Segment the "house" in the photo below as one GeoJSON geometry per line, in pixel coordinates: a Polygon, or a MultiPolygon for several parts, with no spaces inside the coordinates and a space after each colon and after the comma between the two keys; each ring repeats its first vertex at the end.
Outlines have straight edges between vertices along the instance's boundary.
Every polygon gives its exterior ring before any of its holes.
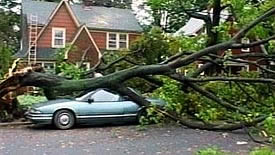
{"type": "Polygon", "coordinates": [[[78,4],[70,4],[67,0],[63,0],[59,3],[27,0],[22,0],[21,19],[21,31],[22,35],[21,44],[21,49],[14,55],[18,58],[21,58],[23,63],[30,65],[37,64],[41,65],[46,69],[51,69],[55,68],[56,57],[56,53],[69,44],[74,48],[68,48],[65,53],[65,57],[69,62],[74,63],[84,62],[87,68],[89,68],[99,63],[103,52],[107,52],[111,50],[127,49],[134,40],[141,35],[142,31],[143,31],[130,9],[122,9],[110,7],[94,6],[90,3],[78,4]]]}
{"type": "MultiPolygon", "coordinates": [[[[175,31],[174,36],[178,36],[183,35],[192,37],[193,36],[197,36],[198,34],[205,33],[205,23],[203,20],[194,18],[190,18],[188,22],[181,28],[176,32],[175,31]]],[[[224,63],[225,68],[229,71],[230,74],[237,74],[241,71],[260,71],[260,69],[256,66],[252,64],[243,63],[237,62],[228,61],[224,63]]],[[[220,56],[224,56],[229,53],[233,55],[243,54],[248,53],[263,53],[267,54],[267,52],[264,46],[260,45],[261,46],[257,46],[249,48],[235,49],[231,49],[228,51],[219,51],[218,54],[220,56]]],[[[231,16],[228,11],[224,10],[221,14],[221,22],[232,22],[231,16]]],[[[244,43],[248,43],[257,40],[254,38],[244,38],[241,40],[239,40],[239,42],[244,43]]],[[[254,61],[258,59],[259,58],[253,57],[248,57],[239,60],[245,60],[254,61]]],[[[259,63],[262,67],[266,67],[268,63],[265,61],[263,61],[259,63]]],[[[237,31],[232,29],[229,33],[233,35],[237,33],[237,31]]],[[[198,62],[197,65],[198,68],[202,66],[204,62],[198,62]]],[[[200,14],[205,14],[208,12],[203,12],[200,14]]],[[[207,13],[211,13],[211,11],[207,13]]]]}

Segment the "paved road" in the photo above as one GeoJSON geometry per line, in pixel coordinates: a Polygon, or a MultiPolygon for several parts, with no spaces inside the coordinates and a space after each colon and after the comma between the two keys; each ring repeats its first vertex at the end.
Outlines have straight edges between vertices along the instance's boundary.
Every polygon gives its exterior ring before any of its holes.
{"type": "Polygon", "coordinates": [[[246,152],[259,145],[252,142],[247,135],[240,131],[233,133],[213,132],[196,130],[179,127],[161,127],[151,126],[140,132],[134,124],[129,126],[81,127],[76,129],[63,131],[50,128],[30,126],[12,127],[4,127],[0,128],[0,155],[121,155],[126,154],[143,155],[141,154],[150,155],[166,154],[191,155],[198,149],[213,146],[218,147],[226,151],[234,152],[234,154],[247,154],[246,152]],[[242,145],[237,145],[238,140],[248,142],[248,144],[242,145]]]}

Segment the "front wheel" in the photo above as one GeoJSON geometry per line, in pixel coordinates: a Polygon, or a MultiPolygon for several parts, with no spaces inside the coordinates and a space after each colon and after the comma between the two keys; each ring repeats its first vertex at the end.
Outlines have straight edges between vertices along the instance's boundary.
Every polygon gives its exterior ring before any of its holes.
{"type": "Polygon", "coordinates": [[[54,115],[54,119],[53,122],[55,126],[59,129],[60,129],[64,130],[69,129],[73,127],[75,123],[75,118],[73,113],[67,110],[59,110],[61,111],[57,111],[54,115]]]}
{"type": "Polygon", "coordinates": [[[141,123],[142,119],[141,121],[142,118],[147,116],[147,112],[145,107],[141,109],[138,113],[137,118],[137,122],[140,123],[141,123]]]}

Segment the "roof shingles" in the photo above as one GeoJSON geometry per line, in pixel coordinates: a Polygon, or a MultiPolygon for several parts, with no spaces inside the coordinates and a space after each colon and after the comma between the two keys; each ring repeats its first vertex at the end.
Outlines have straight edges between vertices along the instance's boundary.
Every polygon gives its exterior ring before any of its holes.
{"type": "MultiPolygon", "coordinates": [[[[75,15],[81,24],[86,24],[88,28],[97,29],[108,30],[119,31],[138,32],[142,32],[142,29],[131,10],[127,9],[123,9],[106,7],[93,6],[89,9],[83,9],[83,5],[75,4],[70,6],[71,7],[75,15]]],[[[27,15],[28,17],[32,14],[38,15],[38,24],[44,25],[49,21],[47,21],[50,15],[58,4],[58,3],[27,0],[22,0],[22,13],[27,15]]]]}

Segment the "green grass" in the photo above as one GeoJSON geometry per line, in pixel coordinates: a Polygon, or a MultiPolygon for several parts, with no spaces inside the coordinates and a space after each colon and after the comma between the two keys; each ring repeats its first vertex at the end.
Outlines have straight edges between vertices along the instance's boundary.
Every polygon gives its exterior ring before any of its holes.
{"type": "Polygon", "coordinates": [[[226,153],[215,147],[209,147],[211,148],[207,148],[199,150],[196,154],[197,155],[226,155],[226,153]]]}
{"type": "MultiPolygon", "coordinates": [[[[226,153],[215,147],[211,147],[207,148],[201,149],[194,154],[196,155],[229,155],[229,153],[228,153],[226,153]]],[[[263,147],[259,148],[256,148],[248,154],[251,155],[275,155],[275,151],[273,150],[269,147],[263,147]]],[[[231,154],[233,155],[235,153],[230,153],[231,154]]]]}
{"type": "Polygon", "coordinates": [[[251,152],[250,153],[249,155],[275,155],[275,153],[271,148],[267,147],[263,147],[261,148],[257,148],[251,152]]]}

